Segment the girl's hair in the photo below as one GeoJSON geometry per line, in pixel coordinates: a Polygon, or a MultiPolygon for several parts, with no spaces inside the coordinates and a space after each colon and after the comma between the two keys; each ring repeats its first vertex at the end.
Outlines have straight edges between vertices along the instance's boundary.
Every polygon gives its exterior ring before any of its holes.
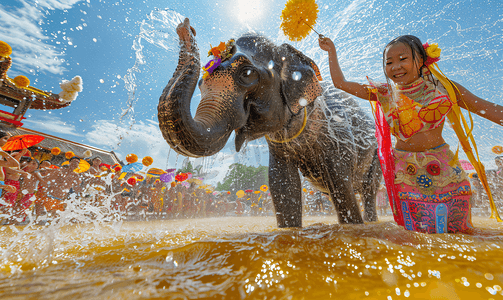
{"type": "Polygon", "coordinates": [[[413,61],[417,64],[420,71],[420,76],[422,76],[422,68],[428,57],[424,48],[419,38],[415,36],[409,35],[403,35],[394,39],[388,43],[384,49],[383,54],[383,69],[389,88],[390,84],[390,80],[386,72],[386,53],[388,49],[392,46],[396,44],[400,44],[401,43],[407,45],[411,49],[413,61]],[[421,57],[423,61],[423,65],[419,65],[421,57]]]}
{"type": "Polygon", "coordinates": [[[0,130],[0,138],[2,138],[8,135],[8,133],[4,131],[0,130]]]}

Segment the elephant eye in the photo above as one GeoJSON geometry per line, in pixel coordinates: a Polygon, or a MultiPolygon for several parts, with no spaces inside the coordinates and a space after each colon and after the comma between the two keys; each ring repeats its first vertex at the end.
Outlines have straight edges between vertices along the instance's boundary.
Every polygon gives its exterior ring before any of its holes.
{"type": "Polygon", "coordinates": [[[247,67],[248,68],[243,68],[241,71],[239,80],[243,85],[247,85],[248,86],[253,84],[257,82],[259,77],[258,73],[255,69],[247,67]]]}

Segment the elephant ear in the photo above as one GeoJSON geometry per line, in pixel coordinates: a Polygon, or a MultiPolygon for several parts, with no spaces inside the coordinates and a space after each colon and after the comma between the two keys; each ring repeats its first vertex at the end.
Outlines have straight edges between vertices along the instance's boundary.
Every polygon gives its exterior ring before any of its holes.
{"type": "Polygon", "coordinates": [[[284,44],[279,47],[278,55],[280,56],[274,60],[282,62],[281,75],[281,87],[286,103],[294,115],[298,114],[304,106],[308,105],[314,101],[322,91],[322,89],[319,83],[322,79],[319,69],[312,59],[311,59],[295,48],[288,44],[284,44]]]}

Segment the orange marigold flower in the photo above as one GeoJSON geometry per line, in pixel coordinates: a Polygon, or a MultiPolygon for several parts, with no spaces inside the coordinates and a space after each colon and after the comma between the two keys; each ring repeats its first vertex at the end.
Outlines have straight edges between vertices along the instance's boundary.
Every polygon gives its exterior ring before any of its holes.
{"type": "Polygon", "coordinates": [[[126,157],[126,161],[129,163],[134,163],[138,161],[138,158],[136,154],[128,154],[126,157]]]}
{"type": "Polygon", "coordinates": [[[19,88],[25,88],[29,86],[30,82],[30,81],[26,76],[20,75],[18,76],[16,76],[13,80],[14,84],[19,88]]]}
{"type": "Polygon", "coordinates": [[[51,149],[51,154],[55,156],[59,155],[61,153],[61,149],[59,147],[55,147],[51,149]]]}

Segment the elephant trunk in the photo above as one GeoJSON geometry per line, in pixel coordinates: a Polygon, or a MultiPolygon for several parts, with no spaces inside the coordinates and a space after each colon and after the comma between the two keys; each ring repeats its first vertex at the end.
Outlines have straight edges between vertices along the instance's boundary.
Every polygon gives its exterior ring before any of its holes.
{"type": "Polygon", "coordinates": [[[176,152],[186,156],[194,157],[209,156],[214,154],[224,147],[226,142],[232,131],[229,127],[232,115],[225,111],[229,109],[228,103],[219,98],[219,94],[209,89],[204,91],[201,87],[202,99],[193,119],[190,112],[190,102],[198,81],[201,67],[199,54],[193,32],[189,29],[188,20],[186,25],[177,29],[180,39],[181,46],[178,65],[172,77],[165,88],[159,100],[158,111],[159,127],[166,141],[176,152]]]}

